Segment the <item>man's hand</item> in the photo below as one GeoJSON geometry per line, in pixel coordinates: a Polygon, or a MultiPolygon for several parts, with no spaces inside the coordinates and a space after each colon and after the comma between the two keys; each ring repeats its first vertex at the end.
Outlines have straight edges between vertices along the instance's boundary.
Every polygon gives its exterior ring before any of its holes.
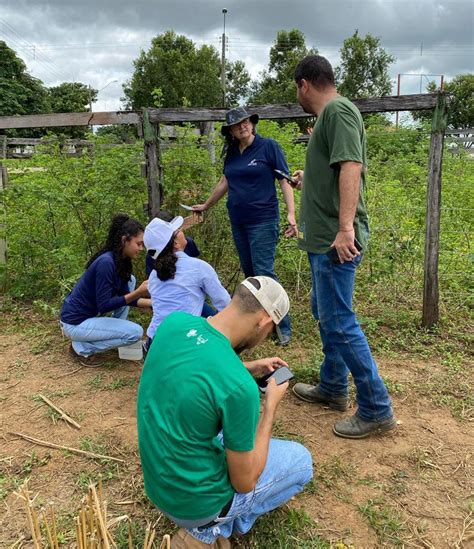
{"type": "Polygon", "coordinates": [[[331,247],[335,247],[337,251],[340,262],[341,263],[352,261],[355,257],[360,255],[360,253],[355,246],[355,234],[354,229],[345,231],[341,231],[341,230],[337,233],[336,238],[331,245],[331,247]]]}
{"type": "Polygon", "coordinates": [[[253,376],[258,377],[274,372],[277,369],[283,366],[288,366],[288,364],[279,357],[271,357],[243,363],[245,366],[253,376]]]}
{"type": "Polygon", "coordinates": [[[294,214],[288,214],[287,218],[289,226],[288,227],[285,232],[285,237],[289,238],[297,235],[297,226],[294,214]]]}
{"type": "Polygon", "coordinates": [[[265,406],[271,409],[276,409],[279,403],[283,397],[289,385],[288,381],[277,386],[275,379],[270,379],[267,385],[266,393],[265,406]]]}
{"type": "Polygon", "coordinates": [[[295,188],[299,190],[301,190],[303,182],[304,172],[303,170],[296,170],[292,175],[297,181],[298,183],[296,187],[295,188]]]}

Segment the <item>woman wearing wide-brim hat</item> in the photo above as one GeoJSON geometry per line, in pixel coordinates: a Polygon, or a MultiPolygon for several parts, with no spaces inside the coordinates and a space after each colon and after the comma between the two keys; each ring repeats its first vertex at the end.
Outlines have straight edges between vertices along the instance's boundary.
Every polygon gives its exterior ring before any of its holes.
{"type": "MultiPolygon", "coordinates": [[[[286,236],[295,236],[297,232],[295,217],[293,190],[289,182],[274,170],[289,174],[289,169],[282,150],[276,141],[259,136],[254,129],[259,119],[258,114],[250,114],[242,107],[229,109],[226,115],[226,121],[221,130],[226,142],[223,175],[206,202],[193,206],[193,211],[202,212],[208,210],[228,192],[227,205],[235,244],[245,277],[261,275],[277,279],[274,268],[276,246],[279,235],[279,208],[275,184],[275,178],[279,179],[287,209],[288,228],[285,233],[286,236]]],[[[285,345],[289,343],[291,335],[290,320],[288,316],[279,324],[280,344],[285,345]]]]}

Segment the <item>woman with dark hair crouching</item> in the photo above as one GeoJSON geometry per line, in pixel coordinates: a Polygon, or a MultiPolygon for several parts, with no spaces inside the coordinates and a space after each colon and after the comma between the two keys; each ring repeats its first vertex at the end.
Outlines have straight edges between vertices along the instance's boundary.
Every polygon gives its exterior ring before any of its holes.
{"type": "Polygon", "coordinates": [[[103,247],[89,259],[84,273],[64,301],[61,311],[61,324],[64,335],[71,339],[70,354],[83,365],[92,367],[100,365],[102,361],[98,354],[113,348],[130,345],[138,341],[143,335],[142,326],[127,320],[129,306],[150,307],[152,302],[148,297],[147,280],[136,289],[136,280],[132,273],[132,261],[144,248],[144,229],[140,222],[121,213],[113,218],[106,241],[103,247]],[[102,316],[111,312],[112,316],[102,316]]]}
{"type": "Polygon", "coordinates": [[[197,316],[202,315],[207,295],[218,312],[228,305],[230,301],[230,297],[227,291],[222,285],[214,269],[206,262],[196,258],[188,256],[184,251],[188,243],[182,230],[183,218],[179,216],[168,222],[158,218],[153,219],[146,227],[144,235],[144,242],[149,255],[153,261],[153,269],[148,280],[148,287],[152,302],[153,314],[152,320],[147,330],[148,339],[144,350],[148,350],[156,330],[163,320],[170,314],[177,311],[185,312],[197,316]]]}

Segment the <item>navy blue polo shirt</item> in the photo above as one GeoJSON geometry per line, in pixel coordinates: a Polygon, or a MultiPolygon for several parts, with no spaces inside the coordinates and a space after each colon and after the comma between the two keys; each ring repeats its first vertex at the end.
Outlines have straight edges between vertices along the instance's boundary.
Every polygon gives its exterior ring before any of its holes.
{"type": "MultiPolygon", "coordinates": [[[[129,293],[128,282],[123,281],[118,275],[116,270],[114,253],[109,251],[102,254],[88,267],[71,292],[64,300],[61,311],[61,320],[65,323],[75,325],[82,323],[86,319],[95,317],[100,314],[105,314],[120,308],[126,305],[124,296],[129,293]]],[[[131,306],[136,306],[137,300],[127,304],[131,306]]]]}
{"type": "Polygon", "coordinates": [[[274,173],[275,168],[288,174],[289,169],[282,150],[276,141],[256,135],[252,143],[241,154],[237,144],[232,144],[227,153],[224,163],[224,171],[228,184],[228,194],[227,207],[232,224],[256,224],[279,219],[279,213],[278,202],[275,184],[275,177],[282,178],[274,173]]]}

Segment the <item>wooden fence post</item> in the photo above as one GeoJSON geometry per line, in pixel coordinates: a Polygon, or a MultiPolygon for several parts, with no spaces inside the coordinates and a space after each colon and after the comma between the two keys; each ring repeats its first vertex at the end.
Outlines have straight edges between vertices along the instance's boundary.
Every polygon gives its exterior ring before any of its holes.
{"type": "Polygon", "coordinates": [[[444,142],[444,136],[447,124],[447,102],[445,94],[439,92],[437,103],[433,113],[429,159],[426,220],[423,304],[422,325],[429,328],[435,325],[439,319],[439,297],[438,272],[440,225],[442,165],[444,142]]]}
{"type": "Polygon", "coordinates": [[[144,148],[148,194],[148,216],[151,221],[159,212],[161,201],[160,185],[162,180],[162,168],[160,164],[159,143],[159,131],[158,124],[152,124],[149,119],[149,114],[147,109],[143,109],[142,114],[142,123],[144,143],[144,148]]]}
{"type": "Polygon", "coordinates": [[[0,160],[1,159],[6,159],[7,157],[7,135],[0,135],[0,139],[2,143],[1,148],[0,160]]]}
{"type": "Polygon", "coordinates": [[[206,147],[208,151],[212,164],[215,164],[216,158],[215,146],[213,142],[214,127],[214,123],[211,121],[201,123],[201,134],[206,140],[206,147]]]}
{"type": "MultiPolygon", "coordinates": [[[[0,222],[0,265],[5,266],[7,261],[7,245],[6,234],[3,234],[6,229],[6,209],[3,204],[4,204],[3,198],[1,199],[2,204],[0,207],[0,213],[1,217],[0,222]]],[[[0,195],[5,190],[8,182],[7,168],[0,164],[0,195]]]]}

